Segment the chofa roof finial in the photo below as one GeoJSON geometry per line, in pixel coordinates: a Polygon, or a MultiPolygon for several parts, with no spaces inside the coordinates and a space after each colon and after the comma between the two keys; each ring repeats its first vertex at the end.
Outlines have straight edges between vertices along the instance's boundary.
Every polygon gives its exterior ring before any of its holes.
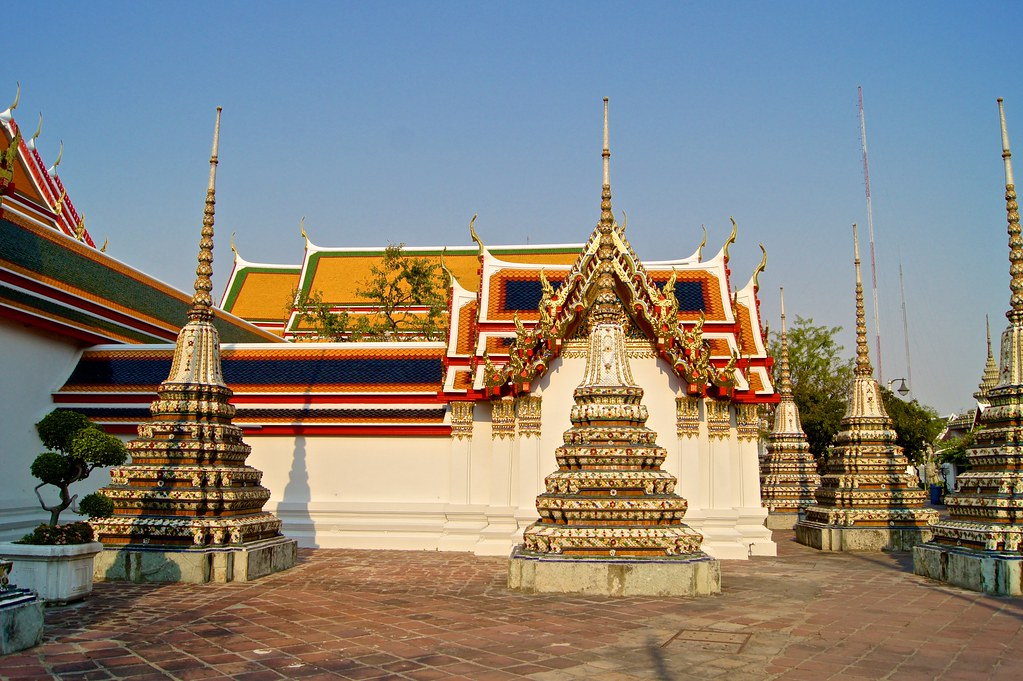
{"type": "Polygon", "coordinates": [[[10,122],[13,118],[13,112],[17,107],[20,100],[20,82],[18,82],[16,94],[13,103],[4,111],[0,113],[0,120],[10,122]]]}

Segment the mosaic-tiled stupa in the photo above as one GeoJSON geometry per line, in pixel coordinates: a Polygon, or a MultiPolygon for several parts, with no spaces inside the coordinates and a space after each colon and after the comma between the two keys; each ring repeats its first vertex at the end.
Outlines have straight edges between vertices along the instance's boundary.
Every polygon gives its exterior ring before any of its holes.
{"type": "Polygon", "coordinates": [[[798,521],[800,512],[815,501],[814,492],[822,482],[805,433],[802,429],[798,407],[794,401],[787,341],[783,288],[781,294],[781,315],[780,400],[775,409],[773,425],[767,439],[766,454],[761,462],[760,475],[762,502],[769,514],[764,524],[770,529],[789,529],[798,521]]]}
{"type": "Polygon", "coordinates": [[[1005,193],[1009,241],[1011,307],[1006,314],[1009,323],[1001,338],[1001,361],[997,384],[984,390],[988,372],[981,384],[981,392],[990,405],[982,411],[973,446],[968,452],[969,470],[957,476],[957,492],[944,498],[950,517],[934,525],[932,541],[914,548],[914,572],[976,591],[1016,596],[1023,595],[1023,439],[1023,243],[1002,99],[998,99],[1006,186],[1005,193]]]}
{"type": "Polygon", "coordinates": [[[251,448],[242,440],[242,429],[232,424],[235,408],[229,403],[232,393],[223,380],[219,336],[213,322],[211,289],[215,186],[220,119],[218,108],[207,196],[196,272],[195,291],[186,323],[178,336],[169,377],[158,388],[158,399],[150,405],[151,421],[138,427],[139,437],[128,443],[131,463],[111,470],[111,485],[100,491],[113,500],[113,516],[92,521],[97,538],[105,547],[95,560],[97,579],[173,582],[245,581],[294,566],[297,542],[281,535],[281,520],[261,509],[271,495],[260,483],[262,472],[244,464],[251,448]]]}
{"type": "Polygon", "coordinates": [[[987,354],[985,365],[980,383],[978,385],[978,390],[973,393],[973,397],[977,400],[978,406],[983,409],[991,405],[988,396],[990,390],[998,385],[999,377],[999,370],[992,351],[992,345],[989,319],[985,316],[986,328],[987,354]]]}
{"type": "Polygon", "coordinates": [[[925,506],[926,492],[918,487],[916,476],[906,473],[908,460],[896,442],[896,433],[883,404],[880,386],[874,378],[868,348],[858,243],[853,225],[856,281],[856,331],[857,355],[847,408],[815,497],[816,503],[806,508],[805,517],[795,525],[797,541],[817,549],[833,551],[861,551],[906,550],[930,537],[930,524],[937,520],[937,512],[925,506]]]}
{"type": "Polygon", "coordinates": [[[525,529],[522,544],[513,551],[509,572],[509,587],[531,592],[577,592],[610,595],[705,595],[721,591],[718,562],[700,550],[702,536],[682,522],[688,503],[674,491],[677,479],[661,469],[667,451],[656,443],[656,433],[645,426],[649,412],[641,403],[644,391],[632,378],[626,351],[626,326],[630,323],[616,286],[620,284],[614,257],[621,237],[611,211],[607,137],[607,103],[605,99],[604,177],[600,221],[596,229],[597,258],[593,260],[595,283],[585,303],[588,345],[583,381],[574,391],[571,424],[555,454],[559,469],[546,478],[546,491],[538,496],[536,504],[540,519],[525,529]]]}

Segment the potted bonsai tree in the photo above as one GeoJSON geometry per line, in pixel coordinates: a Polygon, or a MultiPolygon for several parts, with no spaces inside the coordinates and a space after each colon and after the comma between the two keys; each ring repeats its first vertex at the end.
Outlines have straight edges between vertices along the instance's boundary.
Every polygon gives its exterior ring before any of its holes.
{"type": "Polygon", "coordinates": [[[79,495],[71,495],[70,486],[87,478],[96,468],[123,464],[127,458],[126,448],[119,439],[105,432],[81,413],[57,408],[35,425],[44,446],[49,450],[38,455],[31,465],[31,474],[41,481],[34,489],[43,509],[50,513],[49,522],[42,524],[19,541],[0,544],[0,556],[15,560],[11,579],[20,586],[35,589],[46,602],[65,602],[82,598],[92,591],[92,559],[103,548],[101,543],[94,541],[92,528],[87,522],[81,521],[59,525],[60,513],[70,508],[73,512],[93,517],[108,516],[112,511],[112,501],[100,493],[89,494],[76,504],[79,495]],[[57,487],[58,501],[48,504],[40,490],[45,486],[57,487]]]}

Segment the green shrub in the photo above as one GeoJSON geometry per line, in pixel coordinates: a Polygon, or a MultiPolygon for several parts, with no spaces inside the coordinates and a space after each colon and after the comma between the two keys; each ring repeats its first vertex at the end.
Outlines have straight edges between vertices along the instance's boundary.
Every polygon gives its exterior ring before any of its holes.
{"type": "Polygon", "coordinates": [[[79,503],[79,513],[88,516],[90,519],[95,518],[104,518],[112,515],[114,507],[113,502],[110,498],[99,492],[86,495],[79,503]]]}
{"type": "Polygon", "coordinates": [[[89,523],[82,521],[78,521],[62,525],[51,525],[44,523],[36,527],[33,531],[22,538],[19,543],[37,545],[66,545],[87,543],[93,541],[93,530],[89,523]]]}
{"type": "Polygon", "coordinates": [[[74,505],[77,495],[72,495],[69,488],[71,484],[86,479],[95,468],[122,464],[128,459],[127,450],[121,441],[90,422],[83,414],[69,410],[57,409],[45,416],[35,427],[43,444],[51,450],[38,455],[30,466],[31,474],[42,482],[34,488],[43,509],[51,512],[49,526],[58,526],[60,513],[68,508],[91,517],[110,515],[113,509],[110,500],[102,496],[90,495],[82,500],[83,506],[76,509],[74,505]],[[39,489],[47,484],[59,490],[59,502],[47,505],[39,489]]]}

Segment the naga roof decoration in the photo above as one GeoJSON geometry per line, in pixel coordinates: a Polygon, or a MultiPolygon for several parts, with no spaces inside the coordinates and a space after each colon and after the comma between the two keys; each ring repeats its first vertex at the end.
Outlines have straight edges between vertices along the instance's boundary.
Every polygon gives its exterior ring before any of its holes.
{"type": "MultiPolygon", "coordinates": [[[[537,323],[528,330],[517,313],[512,316],[515,327],[515,338],[510,348],[508,362],[499,367],[487,352],[484,357],[483,384],[492,395],[529,391],[531,382],[546,372],[552,360],[560,353],[563,343],[584,326],[587,313],[595,303],[600,278],[610,275],[614,280],[614,289],[636,331],[653,340],[657,352],[688,385],[690,393],[705,393],[709,388],[721,394],[731,394],[738,380],[735,370],[739,362],[739,352],[733,348],[723,366],[711,364],[711,343],[702,336],[706,317],[702,308],[694,324],[688,328],[679,320],[679,302],[675,292],[679,274],[673,267],[666,283],[659,288],[634,252],[626,236],[627,216],[620,226],[612,214],[606,103],[605,99],[603,178],[600,219],[577,260],[562,278],[561,284],[556,290],[541,268],[539,275],[541,290],[537,323]]],[[[736,240],[737,224],[732,220],[733,229],[720,254],[727,268],[728,246],[736,240]]],[[[472,231],[480,246],[481,270],[485,262],[485,248],[472,231]]],[[[702,244],[695,257],[700,257],[702,244]]]]}
{"type": "Polygon", "coordinates": [[[13,103],[0,114],[0,129],[3,133],[0,137],[0,165],[0,218],[9,212],[20,214],[33,222],[44,224],[95,249],[95,245],[85,226],[84,217],[78,213],[70,199],[57,172],[63,152],[63,142],[56,161],[48,169],[36,148],[35,141],[42,132],[42,118],[41,114],[36,131],[26,142],[20,127],[14,119],[14,112],[20,101],[20,83],[13,103]]]}
{"type": "MultiPolygon", "coordinates": [[[[190,296],[143,273],[96,248],[57,173],[64,147],[48,170],[36,150],[24,138],[13,116],[20,96],[20,88],[13,105],[0,113],[0,294],[0,316],[86,344],[119,343],[137,344],[173,341],[187,316],[190,296]]],[[[231,314],[218,314],[215,323],[223,339],[235,342],[277,340],[272,335],[231,314]]]]}

